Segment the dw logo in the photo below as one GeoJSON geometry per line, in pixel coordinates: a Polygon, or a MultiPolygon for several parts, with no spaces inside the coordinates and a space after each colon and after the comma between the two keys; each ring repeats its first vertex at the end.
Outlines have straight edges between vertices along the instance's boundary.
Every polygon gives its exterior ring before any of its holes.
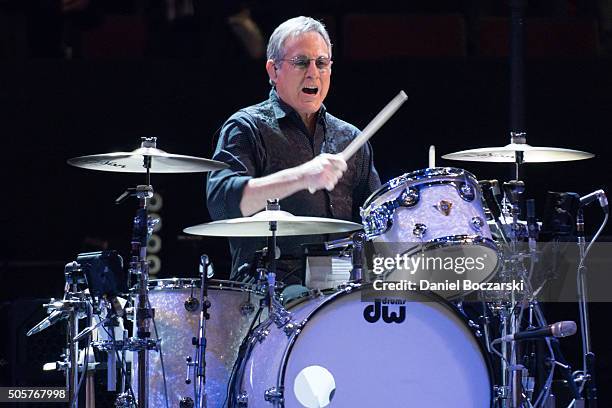
{"type": "MultiPolygon", "coordinates": [[[[399,313],[395,312],[389,312],[389,306],[386,304],[384,306],[380,300],[375,300],[374,304],[366,306],[364,310],[363,315],[365,320],[370,323],[374,323],[380,320],[381,316],[385,323],[400,323],[404,322],[406,315],[406,306],[402,304],[399,305],[399,313]]],[[[398,302],[384,300],[384,303],[396,303],[398,302]]]]}

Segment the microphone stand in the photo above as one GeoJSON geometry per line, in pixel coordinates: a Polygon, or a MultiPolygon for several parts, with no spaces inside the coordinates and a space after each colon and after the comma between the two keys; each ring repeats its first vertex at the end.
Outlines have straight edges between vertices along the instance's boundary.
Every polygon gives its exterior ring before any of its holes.
{"type": "Polygon", "coordinates": [[[206,383],[205,369],[206,365],[205,355],[207,342],[206,335],[206,322],[210,317],[208,310],[211,304],[208,298],[208,268],[210,264],[209,259],[207,255],[202,255],[200,261],[201,283],[200,294],[201,306],[199,320],[199,327],[198,338],[196,339],[196,365],[197,369],[196,374],[197,379],[195,408],[203,408],[207,407],[207,396],[205,387],[206,383]]]}
{"type": "Polygon", "coordinates": [[[584,263],[586,254],[586,243],[584,231],[584,218],[583,209],[579,208],[576,219],[577,241],[580,253],[579,266],[577,272],[577,284],[579,299],[579,304],[580,322],[583,351],[583,372],[580,380],[585,383],[586,397],[589,408],[597,408],[597,390],[594,371],[595,367],[595,354],[591,351],[590,325],[588,312],[586,275],[587,269],[584,263]]]}

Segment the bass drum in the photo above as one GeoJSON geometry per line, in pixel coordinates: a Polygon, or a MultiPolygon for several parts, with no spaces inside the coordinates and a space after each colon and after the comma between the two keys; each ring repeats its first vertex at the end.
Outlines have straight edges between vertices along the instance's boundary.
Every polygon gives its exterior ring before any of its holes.
{"type": "Polygon", "coordinates": [[[371,302],[362,302],[362,295],[372,288],[368,285],[346,287],[330,295],[311,296],[289,306],[289,314],[281,313],[261,324],[243,345],[239,364],[233,376],[230,406],[255,408],[276,406],[317,408],[322,407],[426,407],[430,408],[464,407],[484,408],[493,405],[493,384],[489,362],[482,345],[468,325],[468,321],[452,305],[433,294],[416,293],[408,300],[386,300],[371,302]]]}

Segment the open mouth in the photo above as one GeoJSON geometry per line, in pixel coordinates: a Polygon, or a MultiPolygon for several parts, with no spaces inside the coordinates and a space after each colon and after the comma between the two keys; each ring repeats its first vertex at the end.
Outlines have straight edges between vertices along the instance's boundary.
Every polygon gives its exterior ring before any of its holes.
{"type": "Polygon", "coordinates": [[[304,87],[303,89],[302,87],[302,92],[307,93],[305,94],[313,95],[317,94],[318,90],[318,88],[316,87],[304,87]]]}

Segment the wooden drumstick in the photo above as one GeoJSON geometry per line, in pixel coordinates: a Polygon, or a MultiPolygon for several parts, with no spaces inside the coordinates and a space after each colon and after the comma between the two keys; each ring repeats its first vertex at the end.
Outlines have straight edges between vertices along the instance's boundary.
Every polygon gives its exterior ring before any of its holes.
{"type": "Polygon", "coordinates": [[[408,98],[405,92],[402,89],[399,94],[390,101],[363,130],[339,155],[346,161],[364,145],[373,135],[399,108],[408,98]]]}
{"type": "Polygon", "coordinates": [[[429,154],[428,167],[430,168],[434,168],[436,167],[435,160],[435,146],[433,145],[431,145],[429,149],[429,154]]]}

